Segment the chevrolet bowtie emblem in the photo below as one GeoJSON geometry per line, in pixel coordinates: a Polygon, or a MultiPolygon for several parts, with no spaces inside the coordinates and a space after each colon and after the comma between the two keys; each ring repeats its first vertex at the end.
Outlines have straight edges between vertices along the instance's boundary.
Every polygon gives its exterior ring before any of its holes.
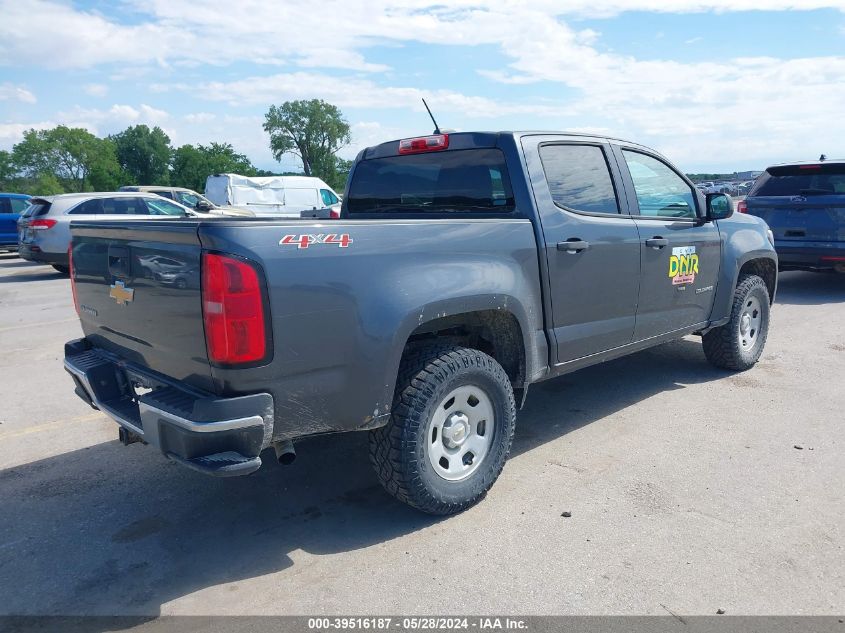
{"type": "Polygon", "coordinates": [[[128,303],[133,301],[134,297],[134,289],[125,287],[124,281],[117,281],[110,286],[109,296],[114,299],[120,305],[125,305],[128,303]]]}

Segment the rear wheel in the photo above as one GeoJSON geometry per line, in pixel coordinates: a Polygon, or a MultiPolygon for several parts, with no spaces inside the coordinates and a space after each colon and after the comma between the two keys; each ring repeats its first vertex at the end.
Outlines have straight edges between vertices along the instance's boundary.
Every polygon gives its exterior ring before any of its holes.
{"type": "Polygon", "coordinates": [[[703,348],[708,361],[719,368],[742,371],[750,368],[759,360],[766,342],[769,327],[770,305],[768,289],[763,279],[755,275],[743,275],[739,280],[736,288],[729,322],[723,326],[712,329],[703,336],[703,348]]]}
{"type": "Polygon", "coordinates": [[[64,275],[68,275],[69,273],[69,267],[67,266],[57,264],[53,264],[52,267],[57,271],[63,274],[64,275]]]}
{"type": "Polygon", "coordinates": [[[381,483],[390,494],[409,505],[432,514],[445,515],[462,511],[481,500],[500,474],[509,453],[515,425],[515,405],[511,384],[503,369],[493,358],[477,350],[459,347],[434,348],[428,347],[407,354],[402,364],[390,421],[387,425],[370,433],[370,457],[381,483]]]}

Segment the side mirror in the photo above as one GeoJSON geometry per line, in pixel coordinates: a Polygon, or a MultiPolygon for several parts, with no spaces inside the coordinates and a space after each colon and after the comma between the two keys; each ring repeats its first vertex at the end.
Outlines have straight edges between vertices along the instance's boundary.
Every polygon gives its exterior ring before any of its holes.
{"type": "Polygon", "coordinates": [[[205,201],[201,200],[196,203],[195,207],[198,211],[205,212],[209,212],[213,210],[212,205],[205,201]]]}
{"type": "Polygon", "coordinates": [[[719,193],[706,194],[706,220],[711,221],[729,218],[733,213],[734,209],[732,200],[727,194],[719,193]]]}

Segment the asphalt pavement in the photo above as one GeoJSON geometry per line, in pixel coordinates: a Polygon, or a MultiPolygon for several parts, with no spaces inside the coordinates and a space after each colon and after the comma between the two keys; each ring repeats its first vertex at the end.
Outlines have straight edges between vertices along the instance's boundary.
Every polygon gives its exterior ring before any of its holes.
{"type": "Polygon", "coordinates": [[[78,399],[62,366],[63,342],[81,335],[67,279],[50,268],[0,256],[0,614],[654,614],[831,614],[845,613],[845,390],[845,275],[783,273],[766,351],[755,369],[735,375],[707,364],[698,339],[691,337],[532,387],[518,419],[513,455],[487,499],[459,516],[433,519],[396,502],[381,490],[369,465],[363,433],[299,442],[297,462],[284,468],[268,457],[259,472],[245,478],[213,479],[172,464],[151,447],[119,444],[116,425],[78,399]]]}

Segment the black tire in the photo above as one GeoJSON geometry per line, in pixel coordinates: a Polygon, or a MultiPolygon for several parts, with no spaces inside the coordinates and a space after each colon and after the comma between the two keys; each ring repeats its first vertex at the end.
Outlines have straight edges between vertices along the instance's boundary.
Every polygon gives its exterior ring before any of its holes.
{"type": "Polygon", "coordinates": [[[729,322],[721,327],[714,328],[703,336],[703,347],[707,360],[716,367],[738,371],[744,371],[754,366],[761,356],[767,337],[770,318],[770,299],[768,289],[763,279],[755,275],[744,275],[739,278],[735,291],[729,322]],[[760,315],[760,322],[752,341],[746,340],[749,332],[743,333],[743,316],[750,306],[759,307],[760,315]]]}
{"type": "Polygon", "coordinates": [[[493,358],[478,350],[454,346],[425,347],[407,351],[400,368],[390,421],[386,426],[370,432],[369,447],[371,461],[384,488],[396,498],[426,513],[444,515],[460,512],[481,500],[497,479],[508,457],[514,433],[516,410],[512,387],[504,370],[493,358]],[[429,423],[440,404],[454,390],[467,386],[482,390],[489,400],[495,419],[486,455],[466,478],[455,481],[446,480],[436,472],[429,459],[429,423]]]}
{"type": "Polygon", "coordinates": [[[69,275],[69,268],[70,267],[62,265],[54,264],[52,266],[55,270],[64,275],[69,275]]]}

